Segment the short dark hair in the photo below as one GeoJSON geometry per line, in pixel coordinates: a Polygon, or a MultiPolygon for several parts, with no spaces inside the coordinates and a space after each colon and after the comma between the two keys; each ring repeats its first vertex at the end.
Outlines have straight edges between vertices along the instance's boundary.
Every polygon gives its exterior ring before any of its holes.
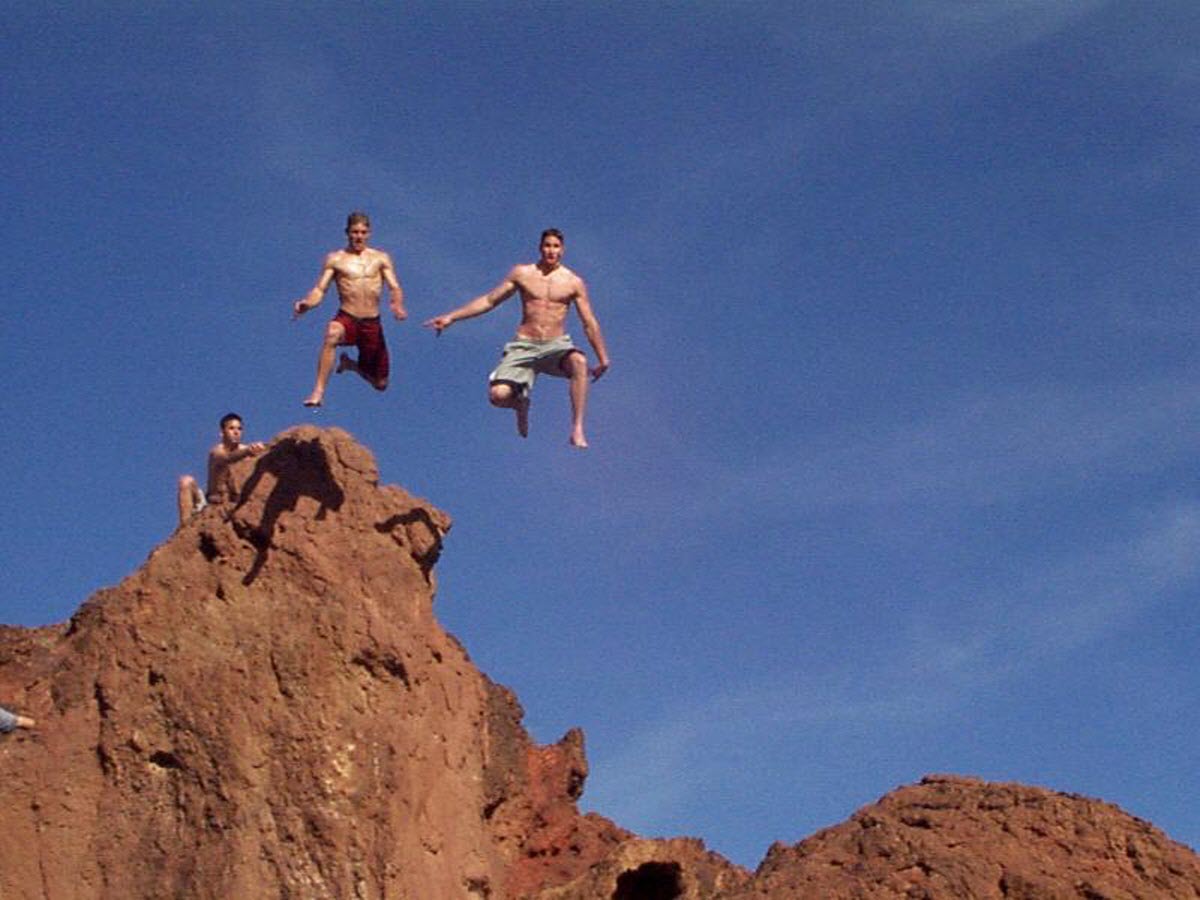
{"type": "Polygon", "coordinates": [[[346,230],[347,232],[356,224],[365,224],[369,230],[371,226],[369,216],[364,212],[356,210],[351,212],[347,218],[346,230]]]}
{"type": "Polygon", "coordinates": [[[565,243],[565,239],[561,231],[557,228],[547,228],[542,233],[539,242],[539,246],[548,237],[556,237],[560,242],[565,243]]]}
{"type": "Polygon", "coordinates": [[[220,428],[223,430],[227,423],[234,420],[244,424],[242,417],[238,414],[234,412],[229,412],[220,419],[220,428]]]}

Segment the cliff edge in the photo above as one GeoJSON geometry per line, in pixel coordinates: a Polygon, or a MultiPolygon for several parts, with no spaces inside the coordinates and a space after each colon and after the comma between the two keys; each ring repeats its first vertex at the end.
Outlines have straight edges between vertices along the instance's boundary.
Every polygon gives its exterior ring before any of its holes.
{"type": "Polygon", "coordinates": [[[795,846],[774,845],[755,874],[734,866],[693,838],[646,840],[576,806],[588,774],[582,733],[574,729],[553,745],[538,745],[525,733],[518,699],[482,674],[432,614],[436,563],[451,522],[446,514],[395,486],[380,485],[374,457],[342,430],[302,426],[278,435],[264,455],[237,464],[243,490],[237,505],[205,509],[181,528],[118,586],[96,592],[66,624],[33,629],[0,627],[0,695],[39,719],[39,728],[0,740],[0,772],[7,800],[0,808],[0,894],[6,900],[132,900],[136,898],[402,898],[412,900],[748,900],[752,898],[1007,898],[1011,900],[1200,898],[1200,859],[1150,826],[1104,803],[1033,788],[942,776],[902,789],[795,846]]]}

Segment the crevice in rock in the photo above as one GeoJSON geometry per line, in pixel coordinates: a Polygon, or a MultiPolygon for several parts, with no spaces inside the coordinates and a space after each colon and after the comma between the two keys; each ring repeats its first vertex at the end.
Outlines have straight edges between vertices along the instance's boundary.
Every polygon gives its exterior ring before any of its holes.
{"type": "Polygon", "coordinates": [[[181,770],[185,767],[182,762],[173,752],[160,750],[151,754],[149,758],[150,763],[162,769],[168,769],[181,770]]]}
{"type": "Polygon", "coordinates": [[[212,562],[220,556],[220,551],[212,535],[205,533],[201,533],[199,539],[199,550],[208,562],[212,562]]]}
{"type": "Polygon", "coordinates": [[[649,862],[623,873],[618,877],[612,900],[675,900],[683,895],[682,870],[679,863],[649,862]]]}
{"type": "Polygon", "coordinates": [[[407,687],[412,687],[407,670],[402,661],[391,654],[382,654],[372,650],[363,650],[352,658],[351,662],[364,668],[374,676],[378,677],[381,671],[400,681],[407,687]]]}

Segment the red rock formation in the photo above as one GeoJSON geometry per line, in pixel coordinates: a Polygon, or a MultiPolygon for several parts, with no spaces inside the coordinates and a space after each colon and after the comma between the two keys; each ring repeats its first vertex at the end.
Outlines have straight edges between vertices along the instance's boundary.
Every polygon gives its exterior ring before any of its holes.
{"type": "Polygon", "coordinates": [[[928,776],[918,785],[901,788],[854,814],[847,822],[820,832],[794,846],[773,845],[750,886],[722,896],[721,900],[786,897],[819,900],[963,900],[1185,900],[1200,897],[1200,858],[1147,823],[1101,801],[1015,784],[999,784],[952,776],[928,776]]]}
{"type": "Polygon", "coordinates": [[[142,568],[115,588],[99,591],[66,626],[0,632],[0,692],[39,720],[39,728],[0,741],[0,774],[8,799],[0,808],[0,897],[99,898],[498,898],[510,896],[509,882],[531,890],[581,873],[626,835],[602,817],[578,815],[575,804],[587,771],[579,732],[550,747],[536,747],[520,725],[521,710],[509,693],[484,677],[432,616],[433,568],[451,521],[445,514],[395,487],[380,487],[373,457],[343,432],[302,427],[281,435],[262,458],[240,464],[245,491],[237,507],[205,510],[152,553],[142,568]]]}
{"type": "Polygon", "coordinates": [[[0,775],[7,797],[0,811],[0,898],[7,900],[160,900],[166,898],[329,900],[748,900],[752,898],[1007,898],[1011,900],[1143,900],[1200,898],[1200,860],[1155,829],[1103,803],[1026,787],[940,777],[901,790],[792,848],[776,845],[753,876],[690,839],[645,840],[576,807],[587,773],[582,734],[574,729],[555,745],[539,746],[524,732],[517,698],[485,677],[433,617],[434,569],[450,519],[397,487],[380,486],[373,457],[342,431],[300,427],[278,437],[264,456],[238,464],[244,488],[237,506],[205,510],[180,529],[122,584],[96,593],[67,624],[34,629],[0,628],[0,696],[38,719],[39,728],[0,739],[0,775]]]}

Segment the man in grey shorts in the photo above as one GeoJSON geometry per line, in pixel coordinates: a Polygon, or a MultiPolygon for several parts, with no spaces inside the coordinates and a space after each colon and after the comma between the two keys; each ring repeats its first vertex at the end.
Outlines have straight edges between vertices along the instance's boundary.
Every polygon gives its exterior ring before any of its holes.
{"type": "Polygon", "coordinates": [[[561,264],[564,242],[561,231],[548,228],[541,236],[539,262],[515,266],[495,288],[454,310],[424,322],[439,334],[456,321],[487,313],[519,291],[522,302],[522,317],[514,339],[505,345],[500,363],[490,376],[489,399],[494,406],[514,409],[519,435],[527,436],[530,391],[539,373],[570,379],[572,422],[569,444],[579,449],[588,447],[583,423],[590,380],[601,378],[611,365],[598,321],[592,310],[585,283],[576,273],[561,264]],[[589,370],[585,353],[574,345],[564,327],[568,311],[573,302],[587,337],[597,357],[597,365],[589,370]]]}

